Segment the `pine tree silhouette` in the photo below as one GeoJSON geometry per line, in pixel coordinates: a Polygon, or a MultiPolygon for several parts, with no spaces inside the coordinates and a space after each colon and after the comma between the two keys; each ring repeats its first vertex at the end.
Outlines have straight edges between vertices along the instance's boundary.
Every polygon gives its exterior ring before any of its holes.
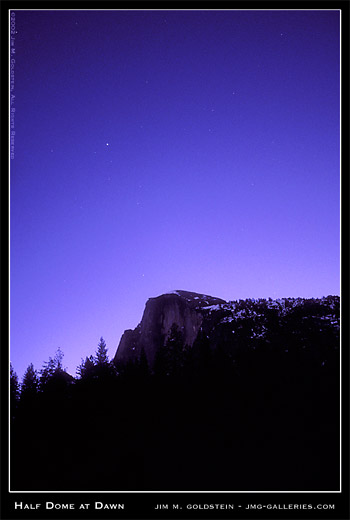
{"type": "Polygon", "coordinates": [[[109,364],[108,355],[107,353],[108,349],[107,349],[105,341],[102,336],[101,336],[96,353],[95,360],[96,366],[99,367],[104,366],[109,364]]]}
{"type": "Polygon", "coordinates": [[[12,420],[15,417],[18,405],[18,404],[20,393],[18,377],[16,373],[13,368],[12,363],[10,363],[10,415],[12,420]]]}
{"type": "Polygon", "coordinates": [[[21,394],[20,396],[21,402],[32,400],[37,395],[39,386],[39,381],[38,377],[37,372],[34,368],[32,362],[27,368],[24,374],[21,387],[21,394]]]}
{"type": "Polygon", "coordinates": [[[95,364],[94,359],[92,355],[89,355],[91,356],[85,358],[85,360],[82,359],[82,363],[78,366],[76,371],[79,378],[82,379],[88,379],[92,377],[93,377],[95,364]]]}

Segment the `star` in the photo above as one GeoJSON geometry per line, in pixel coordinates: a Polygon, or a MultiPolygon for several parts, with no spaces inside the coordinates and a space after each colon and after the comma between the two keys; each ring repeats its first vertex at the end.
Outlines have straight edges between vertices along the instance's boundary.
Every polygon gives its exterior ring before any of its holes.
{"type": "Polygon", "coordinates": [[[106,146],[109,146],[109,143],[107,141],[106,146]]]}

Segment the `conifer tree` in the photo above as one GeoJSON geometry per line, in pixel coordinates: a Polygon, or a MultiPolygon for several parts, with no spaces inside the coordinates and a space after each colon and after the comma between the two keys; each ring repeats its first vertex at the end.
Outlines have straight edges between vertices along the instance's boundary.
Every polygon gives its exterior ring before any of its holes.
{"type": "Polygon", "coordinates": [[[86,379],[92,376],[94,372],[94,359],[92,355],[90,356],[85,358],[78,367],[77,370],[77,374],[80,379],[86,379]]]}
{"type": "Polygon", "coordinates": [[[39,382],[37,372],[34,368],[32,362],[27,368],[23,377],[21,388],[21,402],[31,400],[36,396],[38,392],[39,382]]]}
{"type": "Polygon", "coordinates": [[[95,362],[97,367],[105,366],[109,364],[107,349],[105,341],[102,336],[101,336],[97,351],[96,350],[95,362]]]}
{"type": "Polygon", "coordinates": [[[43,367],[40,372],[40,380],[39,385],[41,391],[46,387],[48,383],[52,382],[55,376],[63,374],[64,370],[62,362],[64,355],[63,351],[59,347],[55,354],[54,358],[49,357],[49,361],[45,362],[43,367]]]}
{"type": "Polygon", "coordinates": [[[164,345],[161,345],[156,352],[155,361],[155,374],[161,376],[169,376],[178,375],[182,370],[185,360],[185,351],[183,341],[183,335],[176,324],[173,324],[170,330],[169,335],[164,345]]]}
{"type": "Polygon", "coordinates": [[[18,377],[16,373],[13,368],[12,363],[10,363],[10,409],[11,419],[15,416],[19,398],[19,386],[18,377]]]}
{"type": "Polygon", "coordinates": [[[94,374],[100,383],[107,383],[111,378],[114,374],[113,366],[109,361],[108,357],[106,343],[102,336],[98,345],[98,346],[94,360],[95,365],[94,368],[94,374]]]}

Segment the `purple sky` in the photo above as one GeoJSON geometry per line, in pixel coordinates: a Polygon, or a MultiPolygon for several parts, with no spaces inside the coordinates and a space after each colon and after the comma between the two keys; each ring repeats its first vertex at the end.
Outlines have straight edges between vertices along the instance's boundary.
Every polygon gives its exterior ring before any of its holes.
{"type": "Polygon", "coordinates": [[[11,360],[20,378],[31,361],[38,370],[59,347],[65,352],[64,363],[73,375],[82,357],[94,353],[102,334],[113,357],[123,331],[139,323],[147,299],[174,289],[190,290],[228,299],[268,297],[317,297],[339,293],[339,11],[16,11],[15,124],[15,158],[11,162],[11,360]]]}

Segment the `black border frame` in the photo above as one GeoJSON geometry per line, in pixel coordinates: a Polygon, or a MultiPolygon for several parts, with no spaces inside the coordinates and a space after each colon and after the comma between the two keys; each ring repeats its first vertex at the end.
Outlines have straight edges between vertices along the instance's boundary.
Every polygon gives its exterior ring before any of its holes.
{"type": "Polygon", "coordinates": [[[92,519],[115,518],[122,519],[181,518],[198,519],[202,518],[269,519],[281,518],[292,519],[331,519],[350,520],[349,475],[349,381],[350,376],[349,349],[350,342],[349,329],[349,282],[348,277],[350,261],[349,250],[349,186],[348,182],[349,164],[349,40],[350,3],[346,0],[288,0],[224,1],[216,2],[194,0],[186,2],[174,1],[148,1],[144,0],[123,2],[107,1],[96,2],[92,1],[14,1],[1,1],[1,26],[2,44],[1,48],[2,78],[2,105],[3,109],[2,130],[3,159],[5,163],[1,177],[1,239],[2,291],[3,305],[1,315],[1,327],[3,343],[1,351],[1,415],[0,419],[1,443],[1,475],[0,516],[1,520],[14,519],[70,519],[81,518],[92,519]],[[17,9],[102,9],[199,9],[249,9],[313,10],[322,9],[341,10],[342,16],[341,58],[342,68],[342,103],[341,166],[342,170],[341,211],[342,291],[341,295],[342,327],[342,493],[217,493],[213,494],[191,493],[72,493],[35,493],[8,492],[8,394],[9,376],[8,372],[9,316],[9,204],[8,196],[9,184],[9,158],[8,153],[9,141],[7,116],[8,112],[8,11],[17,9]],[[81,504],[99,501],[106,503],[125,503],[125,509],[117,511],[109,510],[45,510],[44,505],[46,501],[81,504]],[[290,509],[270,510],[266,508],[255,510],[245,510],[246,504],[258,504],[265,505],[270,504],[335,504],[335,510],[302,509],[296,510],[290,509]],[[235,510],[186,510],[187,503],[236,503],[235,510]],[[43,504],[39,510],[14,510],[14,501],[35,504],[43,504]],[[155,512],[154,507],[158,503],[169,504],[169,510],[155,512]],[[182,510],[171,509],[171,504],[180,504],[182,510]]]}

